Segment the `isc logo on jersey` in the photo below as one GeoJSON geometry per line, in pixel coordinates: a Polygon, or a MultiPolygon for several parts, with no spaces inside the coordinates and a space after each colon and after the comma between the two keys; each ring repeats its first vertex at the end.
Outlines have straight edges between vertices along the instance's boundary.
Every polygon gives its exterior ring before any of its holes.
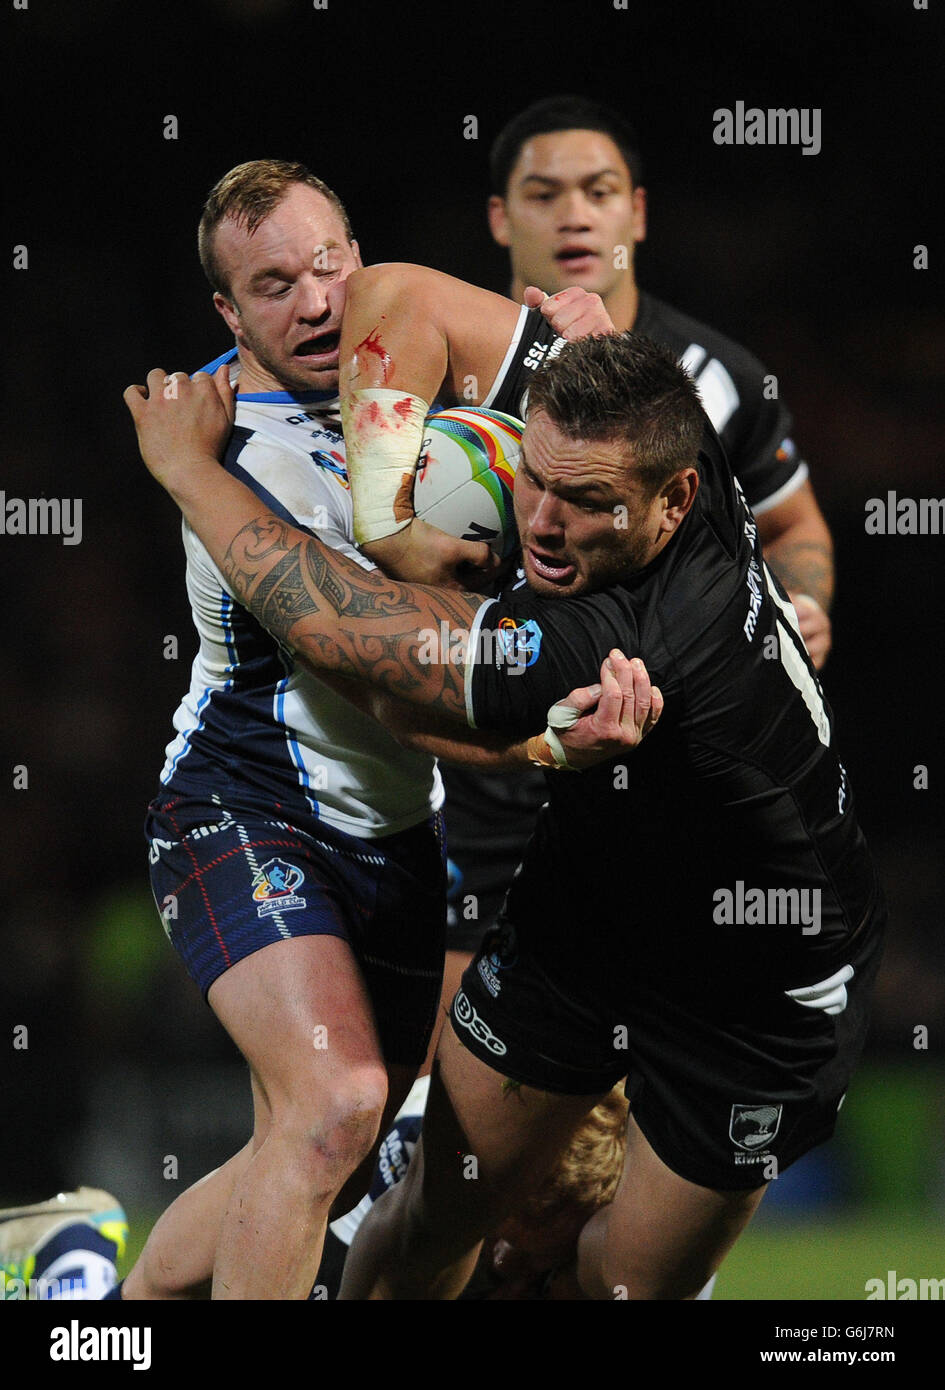
{"type": "Polygon", "coordinates": [[[521,622],[514,618],[506,616],[499,620],[497,637],[504,660],[507,665],[528,668],[536,662],[540,654],[543,632],[535,619],[528,619],[521,622]]]}
{"type": "Polygon", "coordinates": [[[257,870],[253,880],[253,898],[259,905],[257,909],[258,916],[262,918],[277,912],[306,907],[306,899],[297,895],[295,891],[304,881],[304,875],[300,869],[277,857],[268,861],[257,870]]]}

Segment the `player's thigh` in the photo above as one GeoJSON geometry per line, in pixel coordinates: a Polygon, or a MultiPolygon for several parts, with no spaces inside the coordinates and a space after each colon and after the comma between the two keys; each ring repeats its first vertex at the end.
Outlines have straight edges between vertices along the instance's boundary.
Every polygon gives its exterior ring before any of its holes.
{"type": "Polygon", "coordinates": [[[306,1101],[328,1086],[339,1093],[350,1087],[352,1104],[371,1107],[379,1113],[386,1097],[385,1071],[373,1015],[365,984],[349,944],[338,936],[324,934],[296,937],[270,944],[237,962],[214,981],[207,1000],[248,1062],[272,1114],[287,1102],[306,1101]]]}
{"type": "Polygon", "coordinates": [[[628,1120],[626,1154],[622,1176],[612,1203],[589,1222],[580,1240],[582,1271],[590,1286],[599,1274],[603,1287],[587,1289],[598,1297],[686,1299],[696,1296],[755,1213],[767,1187],[722,1191],[699,1186],[677,1175],[660,1159],[631,1115],[628,1120]]]}
{"type": "Polygon", "coordinates": [[[601,1098],[599,1094],[586,1096],[560,1095],[513,1083],[478,1058],[447,1027],[441,1036],[418,1150],[408,1172],[410,1183],[409,1197],[416,1219],[434,1228],[441,1222],[478,1238],[511,1211],[540,1184],[566,1146],[583,1118],[601,1098]]]}

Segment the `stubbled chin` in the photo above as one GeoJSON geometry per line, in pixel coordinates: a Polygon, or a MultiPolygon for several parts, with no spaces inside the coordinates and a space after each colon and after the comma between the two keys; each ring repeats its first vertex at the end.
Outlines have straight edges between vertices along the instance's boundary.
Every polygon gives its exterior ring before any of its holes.
{"type": "Polygon", "coordinates": [[[581,592],[583,588],[582,577],[576,573],[567,583],[556,583],[538,575],[533,568],[526,568],[526,577],[529,587],[535,592],[544,597],[558,597],[565,598],[572,597],[581,592]]]}
{"type": "Polygon", "coordinates": [[[298,389],[307,390],[330,391],[337,391],[339,384],[339,371],[337,366],[307,370],[301,369],[296,359],[292,376],[293,380],[298,384],[298,389]]]}

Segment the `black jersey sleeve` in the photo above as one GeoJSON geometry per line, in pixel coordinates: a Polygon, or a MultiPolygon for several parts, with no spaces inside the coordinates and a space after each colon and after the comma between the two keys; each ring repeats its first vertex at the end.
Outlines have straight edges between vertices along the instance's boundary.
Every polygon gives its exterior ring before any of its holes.
{"type": "MultiPolygon", "coordinates": [[[[540,732],[546,726],[548,707],[562,700],[573,689],[599,682],[601,662],[614,647],[629,657],[646,657],[633,611],[615,592],[605,591],[572,599],[542,599],[526,592],[495,600],[481,608],[476,632],[472,633],[466,668],[467,717],[472,727],[524,736],[540,732]]],[[[668,694],[669,674],[665,669],[654,670],[648,665],[649,676],[668,694]]]]}
{"type": "Polygon", "coordinates": [[[505,359],[487,396],[481,403],[482,407],[501,411],[521,419],[525,417],[528,389],[535,372],[546,360],[550,360],[560,352],[566,340],[558,336],[542,315],[539,309],[529,310],[523,307],[505,359]]]}
{"type": "Polygon", "coordinates": [[[769,398],[771,391],[776,389],[773,379],[759,361],[743,352],[738,377],[738,389],[742,405],[733,415],[721,435],[733,471],[738,478],[751,508],[763,511],[791,482],[798,486],[807,476],[807,466],[800,459],[791,436],[792,417],[780,400],[769,398]]]}

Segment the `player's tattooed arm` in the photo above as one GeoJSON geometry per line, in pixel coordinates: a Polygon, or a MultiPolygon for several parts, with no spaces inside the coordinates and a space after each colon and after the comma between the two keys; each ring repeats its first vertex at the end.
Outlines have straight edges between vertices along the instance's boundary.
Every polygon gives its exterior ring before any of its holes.
{"type": "Polygon", "coordinates": [[[834,586],[833,546],[829,529],[818,505],[809,480],[783,502],[758,517],[758,526],[766,560],[789,594],[796,609],[801,632],[815,667],[822,667],[830,651],[832,634],[829,612],[834,586]]]}
{"type": "MultiPolygon", "coordinates": [[[[424,655],[441,649],[440,633],[468,632],[483,601],[481,595],[400,583],[375,570],[371,572],[269,513],[256,516],[240,529],[221,555],[214,555],[233,593],[276,638],[295,653],[300,662],[318,672],[325,669],[360,679],[412,702],[428,706],[452,718],[465,721],[464,666],[449,660],[449,645],[438,661],[424,655]]],[[[213,555],[214,542],[191,507],[189,519],[213,555]]]]}
{"type": "Polygon", "coordinates": [[[757,517],[758,527],[766,561],[790,594],[802,593],[809,595],[827,612],[833,598],[834,574],[832,538],[809,481],[805,481],[785,500],[757,517]]]}
{"type": "Polygon", "coordinates": [[[807,594],[814,598],[826,612],[829,608],[833,593],[833,562],[831,548],[822,541],[812,540],[791,541],[787,540],[769,545],[765,550],[767,561],[789,593],[807,594]]]}
{"type": "Polygon", "coordinates": [[[468,632],[483,601],[481,596],[451,589],[403,584],[368,570],[264,510],[255,494],[219,466],[233,420],[233,395],[224,366],[212,377],[199,373],[192,379],[153,368],[145,385],[128,386],[123,396],[134,420],[142,456],[153,477],[168,491],[232,587],[234,595],[306,665],[315,670],[332,670],[361,679],[417,704],[427,705],[465,723],[464,669],[448,649],[441,660],[424,659],[441,633],[468,632]]]}

